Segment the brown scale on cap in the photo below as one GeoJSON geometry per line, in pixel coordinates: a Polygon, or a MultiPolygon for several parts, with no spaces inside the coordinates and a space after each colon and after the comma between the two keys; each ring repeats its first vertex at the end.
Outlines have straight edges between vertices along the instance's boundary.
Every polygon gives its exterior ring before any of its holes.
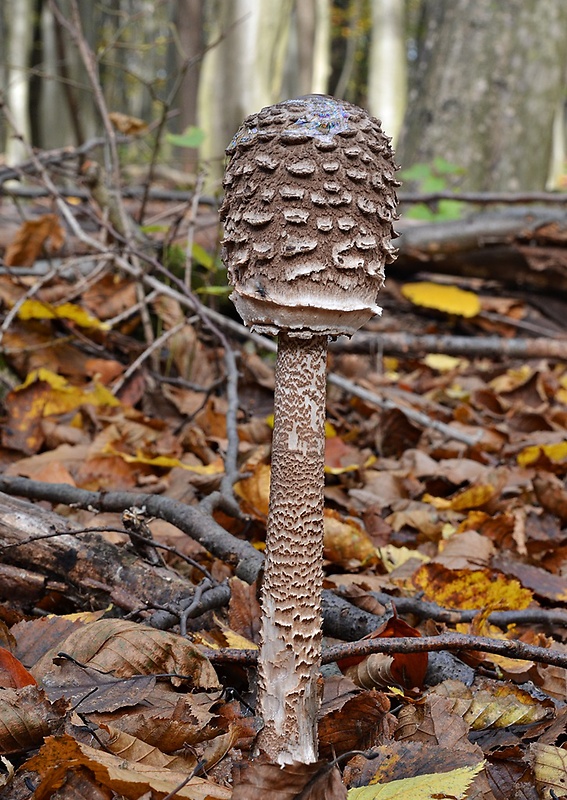
{"type": "Polygon", "coordinates": [[[381,309],[375,304],[384,279],[384,265],[395,257],[393,222],[397,217],[395,167],[389,138],[384,135],[378,121],[354,105],[322,95],[311,95],[277,104],[247,118],[227,149],[229,159],[224,178],[225,198],[220,214],[225,227],[224,258],[234,290],[231,298],[246,324],[261,332],[276,334],[281,331],[296,336],[352,334],[381,309]]]}

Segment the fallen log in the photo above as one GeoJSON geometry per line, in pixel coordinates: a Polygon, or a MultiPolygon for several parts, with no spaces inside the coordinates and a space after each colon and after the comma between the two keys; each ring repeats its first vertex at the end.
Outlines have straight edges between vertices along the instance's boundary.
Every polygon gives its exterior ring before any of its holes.
{"type": "Polygon", "coordinates": [[[418,272],[427,271],[497,281],[508,286],[545,292],[551,290],[554,294],[567,292],[567,214],[561,209],[536,206],[478,213],[463,219],[422,224],[402,222],[397,226],[402,236],[394,242],[399,248],[399,258],[389,269],[390,277],[405,278],[418,272]]]}

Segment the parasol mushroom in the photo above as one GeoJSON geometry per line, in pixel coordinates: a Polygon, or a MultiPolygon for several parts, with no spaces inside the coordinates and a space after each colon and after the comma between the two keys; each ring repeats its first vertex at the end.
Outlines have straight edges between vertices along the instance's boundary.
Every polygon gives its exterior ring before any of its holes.
{"type": "Polygon", "coordinates": [[[275,388],[270,501],[262,595],[262,618],[258,673],[258,706],[265,725],[258,738],[259,746],[281,765],[295,761],[310,763],[317,759],[318,683],[322,632],[321,601],[323,555],[323,513],[327,346],[329,337],[352,334],[381,309],[375,303],[384,279],[384,264],[393,260],[396,251],[391,243],[396,207],[395,165],[389,139],[383,134],[379,122],[354,105],[322,95],[311,95],[273,105],[247,118],[227,149],[228,161],[224,178],[225,198],[220,212],[224,227],[223,255],[234,290],[231,297],[245,324],[260,332],[278,335],[275,388]]]}

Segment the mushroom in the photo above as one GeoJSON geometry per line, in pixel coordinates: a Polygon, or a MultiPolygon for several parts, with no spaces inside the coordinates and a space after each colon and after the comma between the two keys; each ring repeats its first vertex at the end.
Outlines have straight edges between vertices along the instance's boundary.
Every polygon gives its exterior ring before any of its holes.
{"type": "Polygon", "coordinates": [[[327,345],[330,336],[351,335],[381,310],[375,303],[384,279],[384,264],[393,260],[396,251],[391,242],[397,202],[393,151],[377,120],[355,105],[323,95],[311,95],[270,106],[247,118],[228,147],[221,218],[224,224],[223,256],[234,291],[230,296],[246,325],[259,332],[278,335],[275,387],[270,499],[265,564],[261,595],[262,613],[258,676],[258,707],[264,722],[257,744],[280,765],[296,761],[309,764],[317,759],[317,721],[322,630],[321,599],[323,568],[323,515],[327,345]]]}

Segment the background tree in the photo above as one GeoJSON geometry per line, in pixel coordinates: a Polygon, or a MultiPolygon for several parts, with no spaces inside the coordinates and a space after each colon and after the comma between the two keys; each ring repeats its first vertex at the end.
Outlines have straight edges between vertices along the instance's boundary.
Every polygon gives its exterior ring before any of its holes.
{"type": "Polygon", "coordinates": [[[396,141],[402,126],[407,97],[406,41],[405,4],[399,0],[374,0],[371,5],[372,9],[372,31],[369,62],[368,89],[368,109],[375,116],[381,119],[384,129],[396,141]]]}
{"type": "Polygon", "coordinates": [[[410,77],[410,97],[397,159],[406,167],[416,163],[430,163],[437,155],[463,168],[463,173],[454,179],[464,190],[535,190],[544,188],[551,159],[554,117],[565,96],[567,4],[553,0],[511,0],[505,3],[495,3],[491,0],[423,0],[421,30],[415,67],[410,77]]]}

